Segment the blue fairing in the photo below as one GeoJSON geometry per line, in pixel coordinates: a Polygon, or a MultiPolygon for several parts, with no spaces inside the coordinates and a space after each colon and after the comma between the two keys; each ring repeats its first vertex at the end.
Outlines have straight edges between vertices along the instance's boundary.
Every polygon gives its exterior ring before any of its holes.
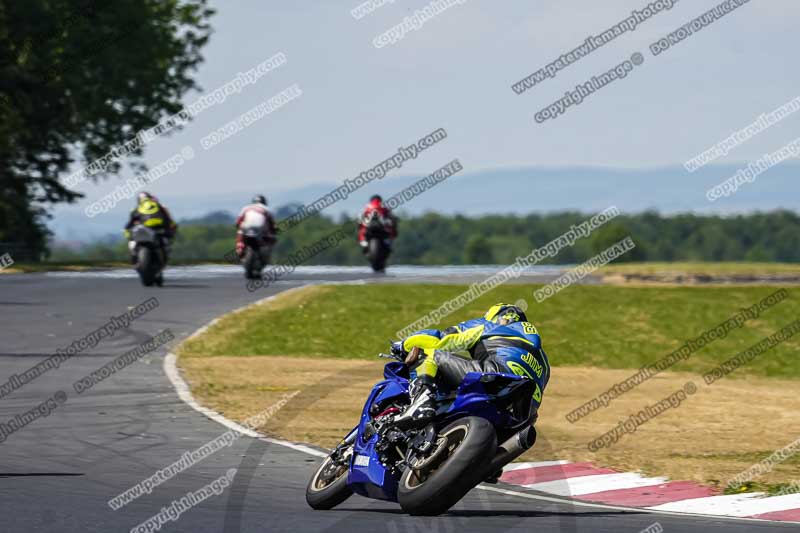
{"type": "MultiPolygon", "coordinates": [[[[348,483],[355,493],[375,499],[396,501],[399,479],[383,466],[375,449],[379,437],[377,433],[366,439],[365,432],[368,424],[376,413],[370,413],[373,405],[391,403],[394,399],[407,398],[409,384],[407,367],[401,363],[393,362],[386,365],[384,371],[385,380],[377,384],[372,390],[362,412],[357,431],[348,478],[348,483]]],[[[449,403],[445,403],[437,414],[441,427],[456,419],[468,416],[476,416],[484,418],[494,425],[500,438],[515,432],[527,422],[527,415],[524,409],[514,408],[509,401],[509,385],[533,387],[531,381],[516,375],[489,373],[469,373],[455,392],[455,398],[449,403]]],[[[442,390],[439,397],[452,397],[454,392],[442,390]]]]}
{"type": "Polygon", "coordinates": [[[370,411],[372,406],[399,397],[407,397],[409,384],[407,367],[401,363],[387,363],[384,369],[385,380],[377,384],[373,389],[364,407],[359,423],[357,436],[354,446],[353,457],[348,477],[348,483],[355,493],[371,498],[385,500],[396,501],[397,486],[399,480],[388,471],[379,461],[375,448],[379,435],[374,435],[365,442],[364,435],[365,427],[372,418],[370,411]],[[363,458],[360,462],[368,460],[367,465],[356,463],[359,457],[363,458]]]}
{"type": "Polygon", "coordinates": [[[397,501],[397,488],[399,480],[394,476],[379,462],[377,454],[374,448],[379,436],[375,435],[365,444],[361,438],[361,430],[354,446],[353,462],[348,475],[348,483],[355,493],[375,499],[397,501]],[[365,465],[355,463],[357,457],[367,457],[369,462],[365,465]]]}

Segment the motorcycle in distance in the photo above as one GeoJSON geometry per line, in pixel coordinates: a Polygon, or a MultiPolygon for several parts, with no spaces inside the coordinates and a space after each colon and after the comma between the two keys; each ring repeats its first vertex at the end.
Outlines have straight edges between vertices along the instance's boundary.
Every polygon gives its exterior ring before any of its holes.
{"type": "Polygon", "coordinates": [[[260,230],[255,228],[248,228],[243,230],[242,236],[245,247],[244,252],[241,259],[241,263],[245,270],[245,279],[260,279],[263,268],[268,264],[270,251],[268,243],[265,240],[260,230]]]}
{"type": "Polygon", "coordinates": [[[405,427],[407,423],[399,417],[409,406],[409,367],[398,357],[381,353],[380,357],[397,359],[384,365],[384,380],[374,386],[363,409],[359,423],[324,460],[312,477],[306,489],[306,501],[313,509],[326,510],[339,505],[354,493],[370,498],[398,502],[403,510],[409,514],[430,516],[444,513],[477,485],[532,447],[537,437],[533,424],[536,414],[532,402],[535,386],[533,381],[515,374],[471,372],[455,390],[440,387],[436,400],[437,408],[434,420],[423,428],[405,427]]]}
{"type": "Polygon", "coordinates": [[[374,213],[364,221],[366,227],[365,234],[365,239],[367,243],[365,252],[368,260],[374,272],[383,272],[386,267],[386,262],[391,252],[389,243],[390,235],[386,228],[387,221],[383,220],[377,213],[374,213]]]}
{"type": "Polygon", "coordinates": [[[155,229],[137,223],[131,230],[131,235],[129,245],[135,260],[135,267],[143,285],[149,287],[155,284],[160,287],[163,285],[163,269],[166,265],[163,237],[155,229]]]}

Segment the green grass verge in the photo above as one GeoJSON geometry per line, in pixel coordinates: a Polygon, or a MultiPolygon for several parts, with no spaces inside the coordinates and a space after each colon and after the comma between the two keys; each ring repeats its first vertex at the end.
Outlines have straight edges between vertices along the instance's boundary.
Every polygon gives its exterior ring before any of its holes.
{"type": "MultiPolygon", "coordinates": [[[[16,263],[5,269],[0,270],[0,274],[5,273],[35,273],[57,271],[73,271],[78,272],[99,269],[126,268],[132,268],[131,262],[123,261],[87,261],[83,262],[50,262],[28,263],[29,262],[16,263]]],[[[186,261],[180,261],[170,262],[169,267],[182,266],[213,265],[229,265],[232,263],[225,261],[188,260],[186,261]]]]}
{"type": "Polygon", "coordinates": [[[105,269],[125,267],[129,267],[131,263],[111,261],[104,262],[100,261],[88,261],[86,262],[47,262],[29,263],[25,262],[15,263],[5,269],[0,270],[0,273],[34,273],[54,271],[86,271],[96,269],[105,269]]]}
{"type": "Polygon", "coordinates": [[[715,263],[703,262],[678,262],[674,263],[662,262],[645,262],[641,263],[623,263],[608,265],[599,270],[603,274],[641,274],[650,275],[660,273],[677,273],[701,275],[759,275],[782,274],[800,274],[800,264],[786,263],[768,263],[726,262],[715,263]]]}
{"type": "MultiPolygon", "coordinates": [[[[594,366],[609,368],[637,368],[661,358],[693,338],[775,291],[775,287],[755,286],[696,287],[656,287],[572,286],[540,304],[533,299],[532,293],[540,285],[506,285],[496,289],[443,320],[441,328],[482,314],[497,301],[515,302],[522,297],[529,302],[528,316],[538,327],[553,366],[562,365],[594,366]]],[[[380,285],[316,287],[304,295],[275,299],[275,303],[256,307],[223,319],[205,334],[184,344],[181,355],[188,357],[274,355],[296,355],[341,358],[371,358],[388,348],[388,342],[398,331],[465,290],[466,286],[419,285],[380,285]]],[[[790,297],[724,338],[716,340],[672,368],[678,371],[702,372],[731,357],[796,319],[800,314],[799,289],[788,288],[790,297]]],[[[784,342],[732,374],[795,378],[800,377],[800,336],[784,342]]]]}

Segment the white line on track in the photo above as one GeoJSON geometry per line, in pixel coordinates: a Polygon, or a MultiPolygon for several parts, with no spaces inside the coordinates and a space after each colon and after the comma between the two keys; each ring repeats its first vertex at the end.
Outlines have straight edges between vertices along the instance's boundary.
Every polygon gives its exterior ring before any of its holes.
{"type": "MultiPolygon", "coordinates": [[[[179,398],[188,405],[210,419],[230,429],[251,437],[257,438],[268,443],[279,445],[301,452],[319,457],[327,457],[327,453],[317,450],[305,445],[268,437],[260,433],[235,422],[225,417],[221,414],[198,403],[193,396],[188,385],[181,375],[177,367],[177,356],[171,352],[166,355],[163,366],[165,374],[172,384],[179,398]]],[[[231,311],[228,315],[240,312],[252,306],[263,304],[279,295],[283,295],[307,287],[312,284],[306,284],[262,299],[231,311]]],[[[189,340],[202,334],[219,321],[221,317],[211,321],[197,330],[183,341],[189,340]]]]}
{"type": "Polygon", "coordinates": [[[207,408],[198,403],[191,394],[188,385],[180,375],[176,363],[177,357],[172,353],[168,353],[164,362],[164,370],[168,378],[172,383],[180,399],[188,405],[212,420],[230,429],[251,437],[258,438],[263,441],[293,449],[308,454],[324,458],[329,454],[304,445],[278,439],[271,438],[228,419],[216,411],[207,408]]]}

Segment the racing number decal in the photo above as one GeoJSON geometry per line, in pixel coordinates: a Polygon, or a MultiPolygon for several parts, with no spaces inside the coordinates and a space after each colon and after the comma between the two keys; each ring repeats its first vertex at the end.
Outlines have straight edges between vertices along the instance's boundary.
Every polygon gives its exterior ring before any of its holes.
{"type": "Polygon", "coordinates": [[[529,322],[523,322],[522,324],[524,331],[525,334],[529,334],[531,335],[535,334],[538,335],[538,332],[533,324],[529,322]]]}

